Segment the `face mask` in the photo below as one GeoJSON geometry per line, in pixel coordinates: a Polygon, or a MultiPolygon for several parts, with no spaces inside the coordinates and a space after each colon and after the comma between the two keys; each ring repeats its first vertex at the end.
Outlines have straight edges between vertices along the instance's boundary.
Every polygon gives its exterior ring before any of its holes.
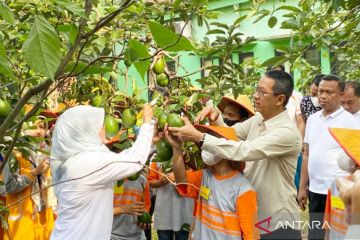
{"type": "Polygon", "coordinates": [[[224,118],[223,120],[226,125],[228,126],[232,126],[240,121],[238,120],[231,120],[227,118],[224,118]]]}
{"type": "Polygon", "coordinates": [[[343,151],[342,151],[336,155],[337,161],[337,163],[340,169],[347,172],[352,172],[354,169],[356,165],[354,161],[343,151]]]}
{"type": "Polygon", "coordinates": [[[203,162],[207,165],[212,166],[220,162],[221,160],[222,159],[218,157],[211,153],[204,150],[202,150],[201,155],[203,162]]]}
{"type": "Polygon", "coordinates": [[[311,100],[313,104],[315,107],[319,107],[320,105],[318,99],[318,97],[311,97],[311,100]]]}

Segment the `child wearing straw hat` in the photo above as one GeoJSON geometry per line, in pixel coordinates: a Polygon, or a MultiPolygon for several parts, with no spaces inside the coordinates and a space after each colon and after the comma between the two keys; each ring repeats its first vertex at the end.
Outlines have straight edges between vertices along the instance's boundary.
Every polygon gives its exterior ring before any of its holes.
{"type": "MultiPolygon", "coordinates": [[[[165,131],[166,138],[173,147],[173,168],[179,194],[185,197],[197,199],[195,221],[194,239],[215,239],[230,240],[242,238],[246,240],[254,239],[258,238],[258,233],[255,229],[255,224],[257,220],[257,211],[256,194],[249,182],[245,179],[241,173],[244,167],[244,163],[231,161],[219,158],[214,155],[203,150],[201,155],[203,159],[207,159],[208,166],[206,169],[195,171],[186,171],[182,153],[182,144],[179,138],[169,135],[169,131],[165,131]]],[[[204,132],[230,140],[236,141],[237,139],[234,128],[220,126],[194,125],[198,130],[204,132]]]]}
{"type": "MultiPolygon", "coordinates": [[[[341,198],[339,189],[337,187],[337,179],[332,184],[328,192],[325,211],[325,217],[324,222],[328,223],[323,225],[326,228],[325,239],[330,240],[337,240],[346,239],[346,234],[349,225],[350,219],[348,219],[351,215],[347,215],[345,205],[341,198]]],[[[337,156],[338,166],[343,170],[349,172],[350,175],[345,178],[347,180],[351,180],[352,175],[355,171],[359,169],[360,163],[360,154],[359,150],[360,144],[360,130],[339,128],[330,128],[329,130],[332,137],[334,138],[344,151],[337,156]]]]}
{"type": "Polygon", "coordinates": [[[228,126],[232,126],[238,122],[242,122],[255,115],[255,111],[248,96],[246,95],[239,95],[236,99],[232,96],[223,96],[220,102],[217,106],[222,113],[223,115],[223,119],[224,123],[228,126]]]}

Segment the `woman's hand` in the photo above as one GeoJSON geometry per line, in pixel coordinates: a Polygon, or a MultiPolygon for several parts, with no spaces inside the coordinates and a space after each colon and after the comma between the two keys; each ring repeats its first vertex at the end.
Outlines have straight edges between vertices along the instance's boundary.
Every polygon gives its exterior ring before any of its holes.
{"type": "Polygon", "coordinates": [[[145,104],[143,110],[142,109],[143,121],[145,123],[150,123],[151,121],[153,116],[153,112],[152,108],[150,104],[145,104]]]}

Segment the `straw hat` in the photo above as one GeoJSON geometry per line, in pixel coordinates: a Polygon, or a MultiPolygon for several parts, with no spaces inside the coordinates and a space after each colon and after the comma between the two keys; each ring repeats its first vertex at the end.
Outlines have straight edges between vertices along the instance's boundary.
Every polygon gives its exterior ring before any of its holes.
{"type": "MultiPolygon", "coordinates": [[[[198,124],[194,125],[194,127],[201,132],[206,133],[224,138],[228,140],[238,141],[238,139],[235,131],[234,128],[229,127],[221,126],[203,125],[198,124]]],[[[241,161],[236,163],[240,164],[237,167],[237,169],[242,173],[245,168],[245,162],[241,161]]]]}
{"type": "Polygon", "coordinates": [[[235,132],[234,128],[222,126],[203,125],[199,124],[195,124],[194,127],[199,130],[199,131],[204,133],[208,133],[212,135],[215,135],[228,140],[232,140],[237,141],[238,139],[235,132]]]}
{"type": "Polygon", "coordinates": [[[329,128],[329,131],[332,136],[346,153],[358,164],[356,165],[360,165],[360,130],[355,129],[335,128],[329,128]]]}
{"type": "Polygon", "coordinates": [[[255,115],[255,111],[248,96],[246,95],[239,95],[235,101],[235,98],[232,96],[223,96],[220,102],[217,106],[220,110],[222,112],[223,112],[226,105],[230,103],[235,103],[239,108],[243,108],[244,109],[248,112],[250,117],[255,115]]]}

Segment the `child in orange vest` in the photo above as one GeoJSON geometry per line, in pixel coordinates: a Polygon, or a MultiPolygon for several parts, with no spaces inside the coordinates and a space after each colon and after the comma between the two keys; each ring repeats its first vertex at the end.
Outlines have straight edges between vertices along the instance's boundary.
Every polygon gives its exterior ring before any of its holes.
{"type": "MultiPolygon", "coordinates": [[[[175,178],[177,183],[188,183],[178,186],[179,193],[183,196],[198,199],[196,206],[196,214],[195,227],[193,235],[195,240],[206,239],[217,239],[228,240],[243,239],[247,240],[258,239],[258,233],[255,228],[257,217],[257,211],[256,194],[248,181],[242,176],[241,172],[245,166],[241,163],[220,159],[209,153],[202,151],[202,159],[207,158],[207,163],[211,162],[214,164],[206,169],[193,172],[185,170],[182,152],[182,145],[179,139],[171,135],[166,131],[165,135],[169,142],[173,147],[173,166],[175,178]]],[[[197,125],[196,127],[201,131],[228,139],[236,141],[237,137],[233,128],[214,126],[197,125]]]]}

